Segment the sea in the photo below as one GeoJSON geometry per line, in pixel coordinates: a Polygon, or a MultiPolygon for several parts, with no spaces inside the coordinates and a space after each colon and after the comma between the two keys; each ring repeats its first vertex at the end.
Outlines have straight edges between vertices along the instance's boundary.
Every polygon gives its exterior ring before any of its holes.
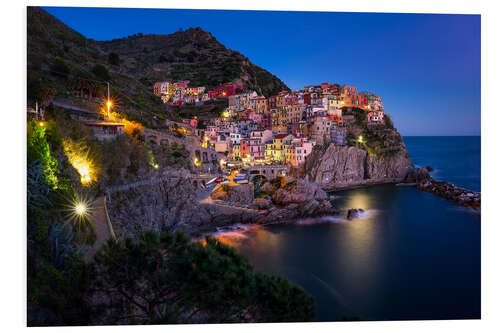
{"type": "Polygon", "coordinates": [[[430,166],[435,170],[430,174],[434,179],[446,181],[467,189],[475,191],[481,191],[481,160],[480,156],[481,140],[481,136],[419,136],[408,136],[403,138],[410,155],[412,163],[417,167],[422,166],[430,166]]]}
{"type": "MultiPolygon", "coordinates": [[[[283,276],[303,288],[315,298],[317,321],[368,320],[426,320],[449,319],[479,319],[481,315],[481,235],[480,214],[433,194],[417,190],[414,186],[386,185],[329,193],[332,204],[342,211],[341,215],[266,226],[244,226],[217,234],[220,239],[237,248],[254,265],[255,269],[269,274],[283,276]],[[359,219],[346,220],[344,216],[348,208],[361,208],[365,211],[359,219]]],[[[403,137],[412,161],[416,166],[430,166],[434,168],[433,177],[471,190],[480,191],[480,137],[403,137]]]]}

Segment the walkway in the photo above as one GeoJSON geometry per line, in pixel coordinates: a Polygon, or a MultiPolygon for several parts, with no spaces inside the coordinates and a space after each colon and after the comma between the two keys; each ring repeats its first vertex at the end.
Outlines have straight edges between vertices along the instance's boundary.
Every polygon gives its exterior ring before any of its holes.
{"type": "Polygon", "coordinates": [[[85,261],[90,261],[96,253],[106,241],[110,238],[116,239],[116,237],[108,215],[105,200],[105,195],[96,199],[93,209],[93,215],[92,222],[94,225],[94,230],[96,235],[96,239],[93,245],[84,248],[84,257],[85,261]]]}
{"type": "Polygon", "coordinates": [[[124,191],[134,188],[146,185],[151,185],[168,180],[171,177],[164,175],[163,176],[159,176],[144,180],[126,184],[108,187],[106,189],[106,193],[110,194],[112,193],[124,191]]]}

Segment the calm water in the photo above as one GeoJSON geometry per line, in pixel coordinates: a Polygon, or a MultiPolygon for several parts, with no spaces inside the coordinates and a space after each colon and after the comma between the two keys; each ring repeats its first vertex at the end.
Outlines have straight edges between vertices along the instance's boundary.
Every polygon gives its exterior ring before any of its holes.
{"type": "Polygon", "coordinates": [[[415,165],[422,166],[428,165],[437,170],[431,174],[435,179],[447,181],[461,187],[476,191],[480,191],[481,186],[480,177],[480,158],[481,138],[478,136],[455,137],[404,137],[404,141],[407,147],[412,161],[415,165]]]}
{"type": "MultiPolygon", "coordinates": [[[[452,202],[409,186],[384,185],[369,188],[338,192],[332,203],[344,212],[349,208],[362,208],[368,212],[360,219],[349,221],[340,218],[331,218],[302,221],[298,223],[266,226],[254,226],[244,231],[223,234],[222,238],[239,249],[258,270],[272,274],[284,276],[304,288],[315,297],[317,305],[317,321],[341,320],[343,316],[355,316],[365,320],[440,319],[480,318],[480,216],[452,202]]],[[[415,164],[434,166],[443,178],[469,188],[480,187],[480,179],[462,177],[457,169],[468,169],[471,175],[477,174],[471,165],[480,165],[469,157],[476,155],[474,144],[469,145],[465,139],[458,144],[450,144],[448,139],[442,140],[441,145],[455,151],[457,145],[469,151],[465,162],[436,144],[427,158],[419,145],[432,139],[405,139],[415,164]],[[443,157],[451,155],[456,167],[449,169],[443,157]]]]}

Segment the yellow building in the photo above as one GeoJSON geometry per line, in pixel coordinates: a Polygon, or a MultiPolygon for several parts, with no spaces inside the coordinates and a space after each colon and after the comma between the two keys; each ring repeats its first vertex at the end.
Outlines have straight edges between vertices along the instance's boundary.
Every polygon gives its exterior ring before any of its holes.
{"type": "Polygon", "coordinates": [[[229,157],[235,160],[240,159],[241,159],[240,144],[233,144],[232,146],[232,150],[230,154],[229,153],[229,157]]]}
{"type": "Polygon", "coordinates": [[[273,151],[274,153],[273,146],[273,140],[269,140],[269,141],[265,143],[265,159],[266,163],[270,163],[274,162],[274,156],[273,151]]]}
{"type": "Polygon", "coordinates": [[[276,162],[285,162],[286,160],[286,145],[290,144],[290,143],[293,138],[293,136],[288,134],[279,134],[279,135],[274,136],[270,154],[271,154],[272,160],[276,162]]]}
{"type": "Polygon", "coordinates": [[[291,105],[287,105],[285,108],[286,123],[289,124],[297,123],[302,120],[303,113],[305,108],[304,105],[300,104],[293,104],[291,105]]]}

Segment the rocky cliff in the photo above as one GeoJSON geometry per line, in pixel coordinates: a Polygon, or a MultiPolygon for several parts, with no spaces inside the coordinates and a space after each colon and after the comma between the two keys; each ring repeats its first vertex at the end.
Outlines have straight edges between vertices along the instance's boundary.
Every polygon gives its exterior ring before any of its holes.
{"type": "Polygon", "coordinates": [[[325,149],[318,148],[313,151],[306,162],[305,169],[302,175],[308,180],[314,182],[326,190],[334,190],[373,184],[382,183],[398,182],[404,180],[407,174],[414,169],[407,151],[404,145],[396,152],[388,155],[369,153],[361,148],[343,146],[343,147],[331,144],[325,149]]]}
{"type": "Polygon", "coordinates": [[[146,230],[165,231],[173,231],[181,229],[193,237],[198,237],[204,234],[214,232],[219,228],[237,224],[263,223],[272,223],[291,220],[304,217],[313,217],[336,214],[335,210],[331,205],[325,192],[317,185],[304,180],[291,178],[276,190],[271,199],[257,199],[249,205],[237,205],[230,201],[218,200],[214,202],[204,200],[199,201],[197,197],[198,189],[190,184],[186,177],[171,177],[167,180],[129,188],[123,188],[108,195],[108,208],[112,224],[118,238],[133,237],[146,230]]]}

